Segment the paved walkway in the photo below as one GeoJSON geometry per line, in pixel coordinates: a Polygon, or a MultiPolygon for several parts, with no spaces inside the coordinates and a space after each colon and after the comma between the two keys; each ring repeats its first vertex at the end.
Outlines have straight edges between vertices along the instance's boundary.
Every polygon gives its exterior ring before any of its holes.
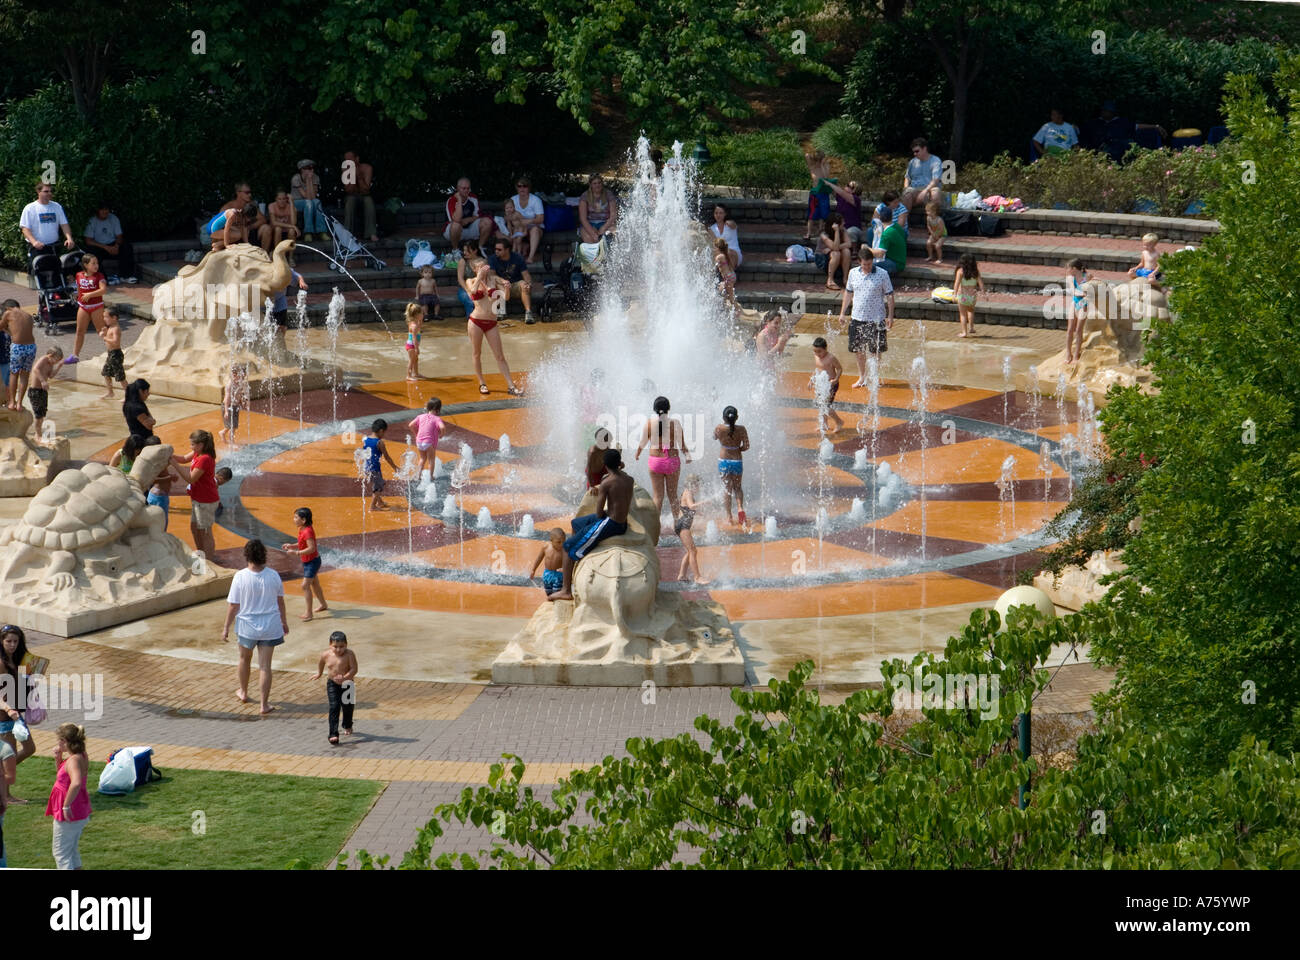
{"type": "MultiPolygon", "coordinates": [[[[136,652],[33,633],[29,639],[51,663],[51,673],[98,676],[102,691],[98,718],[87,718],[84,710],[55,710],[35,733],[39,751],[48,752],[51,729],[65,719],[88,724],[90,754],[99,758],[120,745],[153,744],[159,768],[225,770],[313,777],[365,778],[387,782],[386,789],[343,848],[401,857],[439,804],[454,801],[466,787],[485,786],[491,764],[505,752],[520,755],[527,763],[526,783],[550,785],[574,769],[625,753],[624,744],[632,736],[662,738],[693,731],[694,717],[705,713],[728,719],[738,713],[726,688],[659,688],[655,704],[643,704],[640,688],[576,688],[435,683],[359,677],[355,734],[337,747],[328,744],[323,682],[304,672],[274,671],[272,694],[275,713],[260,718],[256,705],[235,700],[232,666],[136,652]]],[[[1091,695],[1109,685],[1110,673],[1086,664],[1064,666],[1035,708],[1042,714],[1086,715],[1091,695]]],[[[452,824],[434,851],[477,854],[493,839],[485,830],[452,824]]],[[[842,702],[850,690],[838,688],[824,692],[826,702],[842,702]]],[[[34,786],[19,779],[18,796],[34,795],[34,786]]],[[[59,688],[59,704],[70,705],[71,688],[59,688]]]]}

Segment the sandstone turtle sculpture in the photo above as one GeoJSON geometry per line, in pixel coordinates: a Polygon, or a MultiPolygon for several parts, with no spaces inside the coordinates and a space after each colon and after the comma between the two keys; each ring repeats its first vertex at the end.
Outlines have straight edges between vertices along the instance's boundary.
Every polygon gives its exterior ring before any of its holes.
{"type": "Polygon", "coordinates": [[[0,564],[0,580],[10,580],[10,575],[27,567],[44,554],[49,560],[42,579],[61,590],[73,585],[78,554],[104,547],[138,529],[160,535],[165,524],[162,508],[146,504],[146,492],[171,459],[173,448],[166,445],[146,447],[138,456],[129,475],[101,463],[91,462],[78,469],[63,471],[34,497],[20,521],[0,532],[0,545],[5,555],[0,564]]]}

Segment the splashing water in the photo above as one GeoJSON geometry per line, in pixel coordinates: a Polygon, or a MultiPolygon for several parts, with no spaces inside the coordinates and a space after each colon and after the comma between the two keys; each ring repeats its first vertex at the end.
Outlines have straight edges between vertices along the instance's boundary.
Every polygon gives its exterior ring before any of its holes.
{"type": "Polygon", "coordinates": [[[1001,366],[1003,381],[1003,395],[1002,399],[1003,413],[1003,422],[1004,426],[1008,425],[1008,404],[1009,396],[1012,390],[1012,364],[1011,357],[1009,354],[1002,357],[1001,366]]]}
{"type": "Polygon", "coordinates": [[[495,529],[495,524],[488,506],[482,506],[478,512],[476,522],[476,530],[483,532],[489,532],[495,529]]]}
{"type": "Polygon", "coordinates": [[[338,420],[338,369],[337,364],[339,336],[343,328],[346,303],[342,294],[335,288],[327,309],[326,327],[329,344],[329,374],[332,408],[332,420],[338,420]]]}
{"type": "Polygon", "coordinates": [[[518,531],[519,536],[525,538],[530,538],[534,536],[535,530],[534,520],[531,514],[525,513],[522,518],[518,531]]]}
{"type": "MultiPolygon", "coordinates": [[[[758,356],[739,347],[752,337],[717,293],[709,235],[700,222],[700,198],[694,161],[674,143],[671,161],[657,177],[650,156],[650,143],[642,137],[628,160],[631,185],[620,198],[619,230],[609,252],[588,337],[572,340],[543,357],[530,376],[531,391],[538,399],[534,415],[551,468],[570,477],[578,473],[597,426],[608,428],[639,484],[649,489],[644,456],[638,464],[630,454],[640,444],[655,396],[667,397],[693,459],[707,459],[723,406],[735,405],[750,437],[750,449],[745,455],[746,498],[763,516],[788,503],[792,514],[809,511],[807,492],[791,479],[804,475],[795,449],[783,432],[776,399],[758,356]]],[[[577,482],[571,488],[575,502],[582,490],[577,482]]]]}
{"type": "Polygon", "coordinates": [[[999,478],[996,482],[1000,500],[999,517],[1000,538],[1004,542],[1010,539],[1008,529],[1014,532],[1015,526],[1015,503],[1014,484],[1016,468],[1016,463],[1014,455],[1008,455],[1002,463],[999,478]],[[1010,529],[1003,510],[1010,503],[1010,529]]]}

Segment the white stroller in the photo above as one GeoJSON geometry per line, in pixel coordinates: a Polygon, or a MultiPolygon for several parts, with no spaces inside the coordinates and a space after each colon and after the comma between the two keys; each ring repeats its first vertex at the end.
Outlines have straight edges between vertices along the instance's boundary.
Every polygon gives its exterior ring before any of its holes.
{"type": "Polygon", "coordinates": [[[371,269],[378,270],[385,269],[386,263],[374,255],[337,220],[327,214],[323,215],[334,245],[333,257],[337,263],[330,263],[330,270],[342,270],[352,258],[368,260],[371,269]]]}

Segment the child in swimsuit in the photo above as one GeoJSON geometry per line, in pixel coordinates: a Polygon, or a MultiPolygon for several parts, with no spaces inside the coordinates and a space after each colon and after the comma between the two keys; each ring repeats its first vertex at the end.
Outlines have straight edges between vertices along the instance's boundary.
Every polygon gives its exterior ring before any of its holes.
{"type": "Polygon", "coordinates": [[[419,455],[419,467],[422,474],[429,471],[436,456],[437,446],[445,424],[440,415],[442,404],[440,398],[434,397],[426,401],[424,413],[412,419],[407,425],[407,441],[409,445],[414,434],[415,445],[419,455]]]}
{"type": "Polygon", "coordinates": [[[384,440],[384,436],[388,428],[387,420],[379,418],[372,423],[372,436],[365,438],[363,444],[366,458],[363,484],[363,488],[372,494],[371,509],[378,510],[390,509],[380,495],[385,484],[381,469],[381,458],[387,461],[391,468],[395,471],[399,468],[389,455],[384,440]]]}
{"type": "Polygon", "coordinates": [[[1082,285],[1089,280],[1083,259],[1075,258],[1068,263],[1067,289],[1070,299],[1068,306],[1067,329],[1067,364],[1076,363],[1081,357],[1084,322],[1086,318],[1087,306],[1087,295],[1082,292],[1082,285]]]}
{"type": "Polygon", "coordinates": [[[105,312],[104,325],[99,331],[107,351],[105,361],[101,371],[106,387],[102,399],[113,399],[113,381],[121,383],[125,392],[126,376],[124,366],[124,356],[121,346],[121,331],[117,309],[109,307],[105,312]]]}
{"type": "Polygon", "coordinates": [[[953,288],[957,295],[961,332],[957,335],[961,338],[974,337],[974,314],[979,292],[983,291],[984,287],[975,256],[971,254],[965,254],[959,259],[959,264],[954,274],[953,288]]]}
{"type": "Polygon", "coordinates": [[[928,238],[926,243],[927,253],[930,257],[930,263],[941,264],[943,258],[942,251],[944,239],[947,234],[946,225],[941,215],[939,202],[932,202],[926,204],[926,220],[928,231],[928,238]]]}
{"type": "Polygon", "coordinates": [[[543,566],[542,583],[545,594],[548,596],[560,590],[563,580],[561,569],[563,564],[565,534],[563,529],[557,527],[550,531],[549,542],[541,547],[528,574],[529,580],[534,577],[539,565],[543,566]]]}
{"type": "Polygon", "coordinates": [[[674,524],[674,532],[680,538],[684,552],[682,561],[677,579],[703,585],[710,582],[701,577],[696,547],[691,529],[700,503],[699,496],[700,481],[698,475],[692,475],[686,482],[682,497],[680,514],[674,524]]]}
{"type": "Polygon", "coordinates": [[[417,301],[425,310],[426,318],[431,315],[435,319],[441,319],[439,295],[434,269],[431,265],[426,265],[421,268],[421,277],[416,286],[417,301]]]}
{"type": "Polygon", "coordinates": [[[87,329],[93,322],[97,331],[102,330],[102,310],[105,306],[103,296],[107,289],[107,283],[104,276],[99,270],[99,259],[91,253],[83,259],[82,270],[75,274],[75,284],[77,292],[77,304],[76,331],[73,352],[67,359],[70,364],[78,362],[87,329]]]}
{"type": "Polygon", "coordinates": [[[420,379],[418,370],[419,356],[419,345],[422,337],[421,330],[425,309],[419,303],[408,303],[405,312],[405,317],[408,330],[408,335],[405,346],[407,352],[408,366],[406,380],[414,383],[420,379]]]}
{"type": "Polygon", "coordinates": [[[827,341],[822,337],[816,337],[812,344],[814,359],[814,371],[812,379],[814,387],[814,395],[819,405],[819,429],[825,433],[825,418],[829,417],[835,421],[837,431],[844,427],[843,420],[833,408],[843,370],[841,362],[828,349],[827,341]],[[828,380],[828,388],[824,398],[817,396],[816,377],[819,372],[824,372],[828,380]]]}
{"type": "Polygon", "coordinates": [[[222,403],[221,407],[223,428],[218,432],[218,437],[233,449],[237,449],[236,434],[239,426],[240,410],[248,406],[249,396],[248,370],[246,364],[232,364],[227,381],[223,388],[222,403]]]}
{"type": "Polygon", "coordinates": [[[1159,239],[1156,233],[1147,233],[1142,238],[1142,245],[1139,264],[1128,271],[1129,278],[1148,278],[1152,280],[1158,279],[1159,269],[1159,255],[1155,248],[1159,239]]]}
{"type": "Polygon", "coordinates": [[[742,485],[743,469],[742,451],[749,449],[749,440],[746,428],[737,424],[738,412],[734,406],[727,406],[722,413],[723,423],[714,429],[714,438],[720,442],[721,452],[718,463],[719,472],[724,488],[724,507],[729,522],[733,522],[731,514],[731,504],[733,495],[737,502],[739,524],[743,527],[746,523],[742,485]]]}

